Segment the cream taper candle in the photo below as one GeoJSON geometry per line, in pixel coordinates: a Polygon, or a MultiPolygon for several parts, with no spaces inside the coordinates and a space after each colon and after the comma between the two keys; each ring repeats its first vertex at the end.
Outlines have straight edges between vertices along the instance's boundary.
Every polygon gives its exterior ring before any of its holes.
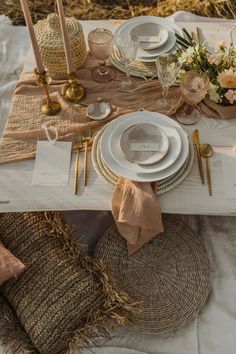
{"type": "Polygon", "coordinates": [[[25,21],[27,25],[29,32],[31,40],[33,50],[35,58],[37,69],[38,73],[41,74],[46,71],[43,65],[40,53],[39,48],[35,34],[31,17],[27,1],[25,0],[20,0],[22,8],[24,15],[25,21]]]}
{"type": "Polygon", "coordinates": [[[62,2],[61,0],[57,0],[57,4],[58,12],[60,20],[60,24],[63,37],[63,41],[66,58],[67,66],[67,73],[69,74],[74,72],[75,71],[73,62],[72,58],[71,49],[70,47],[68,35],[66,23],[63,9],[62,2]]]}

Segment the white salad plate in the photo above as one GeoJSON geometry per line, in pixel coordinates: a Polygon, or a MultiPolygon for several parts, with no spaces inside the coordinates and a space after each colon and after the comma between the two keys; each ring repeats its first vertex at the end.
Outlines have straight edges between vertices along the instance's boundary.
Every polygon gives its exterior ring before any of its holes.
{"type": "Polygon", "coordinates": [[[104,131],[101,141],[101,154],[104,161],[111,171],[117,175],[134,181],[147,182],[161,180],[170,176],[179,170],[188,157],[189,149],[189,144],[187,135],[177,122],[159,113],[146,111],[144,112],[134,112],[123,116],[111,122],[104,131]],[[163,125],[171,127],[179,133],[181,141],[180,153],[175,159],[173,154],[175,152],[173,148],[170,156],[169,155],[169,151],[171,151],[171,139],[170,142],[170,148],[165,158],[158,164],[149,166],[143,166],[127,161],[120,150],[119,139],[116,140],[116,135],[111,135],[111,133],[117,129],[114,129],[117,124],[128,120],[132,120],[132,124],[140,122],[152,122],[157,123],[162,121],[163,125]],[[167,159],[169,166],[163,169],[163,164],[167,159]],[[116,146],[116,147],[112,154],[111,146],[116,146]],[[162,163],[162,170],[158,170],[158,168],[162,163]],[[114,158],[113,154],[115,155],[116,159],[114,158]],[[157,171],[154,169],[157,168],[157,171]]]}
{"type": "Polygon", "coordinates": [[[176,41],[175,31],[168,31],[168,39],[167,41],[162,47],[155,49],[147,51],[142,49],[143,48],[138,48],[137,55],[137,60],[142,61],[153,61],[158,56],[166,53],[170,51],[174,48],[176,41]]]}
{"type": "Polygon", "coordinates": [[[158,48],[164,45],[166,42],[168,38],[168,30],[163,26],[159,24],[150,22],[151,23],[145,23],[138,25],[134,28],[133,28],[131,32],[131,36],[134,35],[138,37],[139,39],[139,47],[145,50],[149,50],[158,48]]]}
{"type": "Polygon", "coordinates": [[[96,121],[102,120],[108,117],[111,112],[111,107],[109,103],[103,102],[97,102],[89,104],[86,110],[86,112],[87,116],[93,120],[98,120],[96,121]]]}
{"type": "Polygon", "coordinates": [[[168,151],[169,147],[169,140],[167,136],[164,131],[158,125],[150,123],[146,123],[135,124],[127,128],[123,133],[120,138],[120,147],[123,154],[128,161],[136,163],[140,165],[152,165],[160,162],[164,158],[168,151]]]}

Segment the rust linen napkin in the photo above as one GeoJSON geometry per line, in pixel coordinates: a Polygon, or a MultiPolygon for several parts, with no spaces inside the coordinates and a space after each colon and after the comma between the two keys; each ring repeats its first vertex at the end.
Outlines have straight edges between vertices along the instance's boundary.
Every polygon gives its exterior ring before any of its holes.
{"type": "Polygon", "coordinates": [[[155,236],[163,231],[163,227],[160,207],[155,193],[156,187],[156,183],[144,183],[131,181],[121,178],[120,177],[115,187],[111,204],[112,213],[119,231],[122,236],[127,240],[128,254],[131,255],[137,251],[147,242],[155,236]]]}
{"type": "Polygon", "coordinates": [[[225,119],[236,118],[236,109],[235,105],[223,106],[225,105],[218,104],[214,102],[207,96],[199,105],[200,110],[205,116],[220,119],[225,119]]]}

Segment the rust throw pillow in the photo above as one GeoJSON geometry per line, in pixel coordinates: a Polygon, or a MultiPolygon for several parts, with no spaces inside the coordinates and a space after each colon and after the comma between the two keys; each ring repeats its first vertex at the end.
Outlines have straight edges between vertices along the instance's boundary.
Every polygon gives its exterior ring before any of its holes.
{"type": "Polygon", "coordinates": [[[2,243],[0,243],[0,285],[1,285],[11,278],[16,277],[25,270],[25,265],[18,259],[7,249],[6,249],[2,243]]]}

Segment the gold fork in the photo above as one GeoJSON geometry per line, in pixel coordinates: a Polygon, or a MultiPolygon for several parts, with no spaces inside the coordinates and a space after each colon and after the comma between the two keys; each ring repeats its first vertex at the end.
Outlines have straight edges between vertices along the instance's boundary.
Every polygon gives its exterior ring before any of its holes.
{"type": "Polygon", "coordinates": [[[74,144],[74,148],[76,151],[76,157],[75,170],[74,187],[74,193],[76,196],[78,189],[78,184],[79,168],[79,161],[80,149],[81,151],[83,149],[83,145],[81,139],[81,137],[80,136],[79,143],[74,144]]]}

